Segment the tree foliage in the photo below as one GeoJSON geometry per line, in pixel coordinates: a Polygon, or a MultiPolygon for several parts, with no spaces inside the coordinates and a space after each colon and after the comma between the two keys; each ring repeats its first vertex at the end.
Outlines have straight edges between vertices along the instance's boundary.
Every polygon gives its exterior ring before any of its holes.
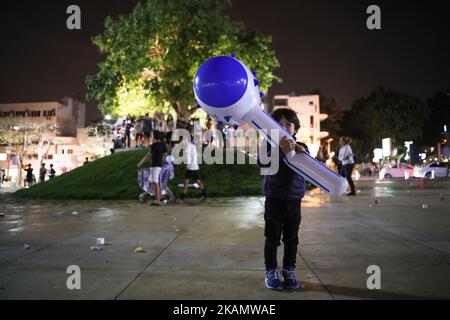
{"type": "Polygon", "coordinates": [[[333,141],[331,143],[331,147],[334,151],[339,148],[339,139],[342,134],[342,123],[345,113],[335,99],[326,95],[319,89],[315,89],[310,93],[313,94],[319,95],[320,107],[320,112],[328,115],[327,119],[321,122],[321,131],[329,132],[329,136],[325,139],[333,138],[333,141]]]}
{"type": "Polygon", "coordinates": [[[433,96],[427,103],[429,107],[430,111],[430,115],[424,126],[424,133],[422,141],[420,141],[422,144],[432,146],[436,145],[440,139],[441,134],[445,124],[447,127],[447,131],[450,130],[450,91],[445,92],[441,91],[433,96]]]}
{"type": "Polygon", "coordinates": [[[192,90],[194,73],[206,59],[216,55],[229,55],[234,53],[254,71],[258,72],[261,90],[267,90],[274,80],[279,80],[272,72],[279,64],[274,52],[270,47],[272,37],[254,32],[248,32],[243,24],[232,21],[221,13],[230,5],[230,1],[216,0],[148,0],[144,3],[139,3],[129,15],[114,19],[110,17],[106,19],[104,32],[93,39],[94,43],[107,58],[99,65],[99,73],[87,77],[88,99],[97,100],[101,111],[105,114],[119,115],[128,113],[134,114],[152,111],[167,111],[170,107],[178,114],[190,115],[195,109],[195,102],[192,90]]]}
{"type": "Polygon", "coordinates": [[[429,115],[428,106],[416,97],[393,90],[380,87],[367,97],[361,98],[355,101],[350,111],[346,113],[343,124],[344,130],[344,134],[361,141],[361,157],[366,157],[371,156],[374,148],[381,147],[381,139],[391,137],[399,144],[403,144],[404,141],[415,140],[422,138],[422,128],[429,115]]]}

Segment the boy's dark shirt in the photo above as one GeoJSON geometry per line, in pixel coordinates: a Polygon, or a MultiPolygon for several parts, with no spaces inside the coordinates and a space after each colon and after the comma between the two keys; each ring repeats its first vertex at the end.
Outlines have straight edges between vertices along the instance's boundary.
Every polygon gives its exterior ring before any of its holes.
{"type": "Polygon", "coordinates": [[[166,145],[162,142],[157,142],[153,143],[150,148],[151,155],[152,161],[151,167],[162,167],[163,163],[163,157],[165,152],[166,154],[167,150],[166,145]]]}
{"type": "MultiPolygon", "coordinates": [[[[264,176],[263,185],[263,195],[281,199],[292,200],[299,200],[304,197],[305,189],[305,179],[288,167],[283,160],[284,156],[283,152],[279,148],[279,168],[277,173],[273,175],[268,175],[264,176]]],[[[270,156],[271,152],[271,146],[267,141],[267,155],[270,156]]],[[[300,142],[295,142],[301,146],[309,153],[308,147],[304,144],[300,142]]],[[[270,163],[265,165],[261,164],[258,158],[258,165],[261,167],[270,167],[270,163]]]]}

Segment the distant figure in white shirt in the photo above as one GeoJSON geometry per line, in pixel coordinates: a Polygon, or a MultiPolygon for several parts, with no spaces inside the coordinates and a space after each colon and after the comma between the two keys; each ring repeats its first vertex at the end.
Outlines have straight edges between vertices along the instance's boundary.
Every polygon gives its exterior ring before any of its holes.
{"type": "Polygon", "coordinates": [[[202,200],[205,200],[207,198],[206,191],[204,185],[200,179],[198,174],[199,170],[197,155],[197,150],[195,145],[190,141],[186,141],[184,139],[180,142],[187,145],[184,148],[184,152],[186,152],[186,166],[184,186],[183,192],[180,198],[183,201],[187,192],[190,180],[194,180],[200,187],[202,191],[202,200]]]}
{"type": "Polygon", "coordinates": [[[339,159],[341,162],[343,174],[347,180],[351,190],[347,195],[352,196],[356,196],[355,187],[351,176],[354,166],[354,158],[352,150],[349,144],[349,138],[345,137],[340,137],[340,144],[341,146],[339,150],[339,159]]]}

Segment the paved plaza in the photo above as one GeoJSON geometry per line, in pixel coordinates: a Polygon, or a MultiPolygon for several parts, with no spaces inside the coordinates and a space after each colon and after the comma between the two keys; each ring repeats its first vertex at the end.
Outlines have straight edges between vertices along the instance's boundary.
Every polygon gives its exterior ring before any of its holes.
{"type": "MultiPolygon", "coordinates": [[[[210,199],[205,202],[193,199],[182,204],[153,207],[133,201],[57,201],[19,200],[6,193],[0,194],[0,244],[0,299],[250,299],[254,300],[277,299],[409,299],[450,298],[450,181],[433,181],[425,183],[417,181],[366,181],[357,183],[358,196],[331,200],[326,194],[315,191],[309,191],[302,204],[302,218],[298,256],[298,273],[302,287],[293,291],[271,291],[264,287],[263,236],[263,197],[248,197],[224,199],[210,199]],[[69,265],[79,266],[81,273],[81,290],[69,290],[66,284],[69,276],[66,272],[69,265]],[[381,290],[368,290],[367,285],[367,267],[377,265],[381,272],[381,290]],[[95,249],[97,238],[105,238],[105,244],[95,249]],[[146,252],[135,253],[139,246],[146,252]]],[[[278,256],[281,262],[282,245],[278,256]]]]}

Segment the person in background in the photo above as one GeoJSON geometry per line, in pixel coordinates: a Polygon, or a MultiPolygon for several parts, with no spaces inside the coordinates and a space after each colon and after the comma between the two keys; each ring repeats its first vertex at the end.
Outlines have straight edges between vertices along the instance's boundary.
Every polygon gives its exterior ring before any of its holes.
{"type": "Polygon", "coordinates": [[[144,138],[143,129],[143,123],[144,121],[142,115],[138,120],[135,125],[136,143],[136,147],[142,147],[144,138]]]}
{"type": "Polygon", "coordinates": [[[25,170],[26,172],[26,178],[24,184],[25,188],[26,186],[31,187],[33,183],[33,167],[32,169],[31,164],[28,164],[25,170]]]}
{"type": "Polygon", "coordinates": [[[3,170],[4,169],[0,169],[0,188],[1,188],[5,174],[3,170]]]}
{"type": "Polygon", "coordinates": [[[40,183],[45,181],[45,176],[47,173],[47,169],[45,167],[45,163],[43,163],[42,162],[41,167],[39,171],[39,181],[40,183]]]}
{"type": "Polygon", "coordinates": [[[144,117],[142,119],[143,132],[144,140],[143,142],[145,146],[149,146],[150,145],[153,128],[153,119],[149,117],[149,113],[145,113],[144,117]]]}
{"type": "Polygon", "coordinates": [[[166,124],[162,113],[158,112],[156,113],[155,114],[155,120],[154,139],[157,140],[163,141],[165,140],[166,124]]]}
{"type": "Polygon", "coordinates": [[[200,179],[198,174],[199,170],[197,150],[195,145],[190,141],[184,141],[184,138],[180,143],[185,144],[186,160],[186,169],[184,179],[185,177],[183,193],[181,195],[180,200],[183,201],[187,192],[190,180],[195,181],[200,187],[202,191],[202,200],[206,200],[207,197],[205,187],[200,179]]]}
{"type": "Polygon", "coordinates": [[[343,175],[347,180],[351,190],[347,195],[350,196],[354,196],[356,195],[354,183],[351,176],[354,166],[354,159],[352,150],[349,144],[349,138],[345,137],[340,137],[340,144],[341,146],[339,150],[339,161],[341,161],[343,175]]]}
{"type": "Polygon", "coordinates": [[[87,157],[86,156],[85,160],[86,161],[82,164],[85,165],[89,163],[89,158],[87,157]]]}
{"type": "Polygon", "coordinates": [[[53,164],[50,164],[50,168],[49,173],[48,175],[50,180],[54,179],[56,175],[56,172],[53,167],[53,164]]]}
{"type": "Polygon", "coordinates": [[[150,169],[149,182],[152,186],[154,191],[155,197],[155,201],[151,204],[157,206],[162,206],[161,199],[160,180],[160,176],[164,160],[167,153],[167,149],[165,143],[160,140],[159,136],[155,135],[155,142],[150,146],[150,150],[139,163],[137,167],[141,168],[146,161],[151,158],[151,165],[150,169]]]}
{"type": "Polygon", "coordinates": [[[175,128],[175,123],[173,118],[172,115],[168,115],[166,123],[166,140],[168,145],[172,144],[171,143],[171,140],[173,132],[175,128]]]}
{"type": "Polygon", "coordinates": [[[321,144],[317,153],[316,158],[318,160],[324,164],[326,163],[326,162],[330,157],[328,153],[327,144],[323,143],[324,144],[321,144]]]}
{"type": "Polygon", "coordinates": [[[124,127],[125,125],[125,144],[126,148],[130,148],[131,142],[131,129],[133,126],[133,124],[131,119],[128,115],[125,120],[124,127]]]}

